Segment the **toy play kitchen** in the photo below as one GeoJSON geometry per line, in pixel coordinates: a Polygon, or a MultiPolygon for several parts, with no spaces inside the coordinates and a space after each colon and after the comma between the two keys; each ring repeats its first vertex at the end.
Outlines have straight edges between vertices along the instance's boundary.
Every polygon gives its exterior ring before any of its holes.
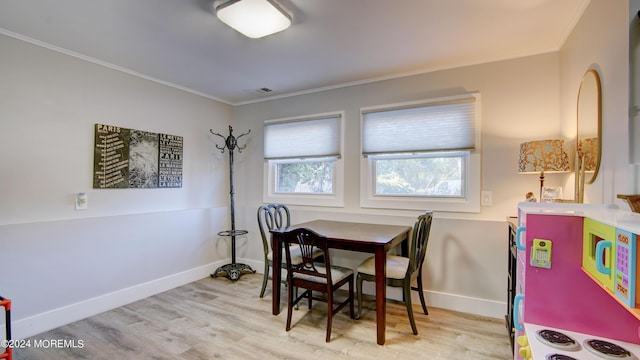
{"type": "Polygon", "coordinates": [[[521,203],[518,210],[517,253],[517,281],[513,312],[516,330],[514,352],[514,359],[551,360],[555,359],[604,360],[618,359],[640,360],[640,293],[635,285],[639,275],[637,238],[640,233],[640,214],[603,205],[552,203],[521,203]]]}

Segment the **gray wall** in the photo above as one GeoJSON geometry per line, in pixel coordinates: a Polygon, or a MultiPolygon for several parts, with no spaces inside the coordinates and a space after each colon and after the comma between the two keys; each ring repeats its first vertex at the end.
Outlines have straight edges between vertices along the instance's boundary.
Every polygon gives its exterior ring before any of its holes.
{"type": "Polygon", "coordinates": [[[224,132],[231,121],[232,107],[223,104],[5,36],[0,35],[0,125],[0,199],[0,294],[11,299],[14,336],[19,338],[43,331],[208,275],[217,263],[229,258],[228,245],[214,234],[228,226],[228,204],[227,159],[214,150],[208,136],[209,128],[224,132]],[[184,187],[177,189],[92,189],[94,123],[184,136],[184,187]],[[74,195],[78,192],[87,192],[88,210],[74,211],[74,195]]]}

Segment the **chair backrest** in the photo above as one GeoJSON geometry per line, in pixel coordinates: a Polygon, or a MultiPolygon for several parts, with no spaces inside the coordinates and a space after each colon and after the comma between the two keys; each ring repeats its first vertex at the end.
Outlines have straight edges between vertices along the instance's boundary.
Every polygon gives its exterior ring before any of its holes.
{"type": "Polygon", "coordinates": [[[413,228],[410,255],[410,261],[408,269],[408,274],[412,274],[421,269],[425,258],[431,226],[433,218],[433,211],[429,210],[419,215],[413,228]]]}
{"type": "Polygon", "coordinates": [[[276,229],[283,229],[290,226],[290,212],[286,205],[282,204],[269,204],[260,206],[257,211],[257,219],[260,232],[262,238],[265,255],[270,252],[272,248],[270,239],[272,239],[270,231],[276,229]]]}
{"type": "Polygon", "coordinates": [[[324,256],[324,269],[330,269],[330,260],[326,237],[318,234],[312,230],[304,228],[298,228],[283,233],[283,238],[287,268],[287,276],[292,277],[296,274],[300,274],[307,278],[312,277],[326,279],[326,284],[332,284],[331,271],[327,270],[320,272],[316,267],[314,260],[314,252],[317,253],[317,249],[321,250],[324,256]],[[302,258],[302,262],[298,264],[292,264],[291,255],[292,247],[299,247],[302,258]]]}

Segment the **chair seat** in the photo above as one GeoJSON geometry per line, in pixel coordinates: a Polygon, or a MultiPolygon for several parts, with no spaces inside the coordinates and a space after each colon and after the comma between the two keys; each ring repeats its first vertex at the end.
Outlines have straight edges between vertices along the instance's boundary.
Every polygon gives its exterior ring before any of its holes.
{"type": "MultiPolygon", "coordinates": [[[[334,285],[336,284],[345,278],[353,275],[353,270],[348,268],[336,266],[331,266],[331,274],[332,282],[334,285]]],[[[318,283],[326,284],[326,278],[313,276],[299,273],[295,273],[293,278],[301,279],[318,283]]],[[[326,268],[324,265],[317,263],[313,264],[320,274],[326,274],[326,268]]]]}
{"type": "MultiPolygon", "coordinates": [[[[404,279],[406,275],[409,264],[409,258],[396,255],[386,255],[386,277],[393,279],[404,279]]],[[[375,257],[369,257],[360,264],[357,269],[358,273],[370,275],[375,276],[375,257]]]]}
{"type": "MultiPolygon", "coordinates": [[[[302,263],[302,258],[301,251],[299,246],[294,245],[290,248],[291,252],[292,264],[295,265],[302,263]]],[[[313,254],[314,259],[322,255],[322,250],[315,248],[313,254]]],[[[268,252],[267,257],[268,261],[271,262],[273,261],[273,252],[268,252]]],[[[284,248],[283,250],[283,254],[280,259],[284,265],[286,261],[284,254],[284,248]]]]}

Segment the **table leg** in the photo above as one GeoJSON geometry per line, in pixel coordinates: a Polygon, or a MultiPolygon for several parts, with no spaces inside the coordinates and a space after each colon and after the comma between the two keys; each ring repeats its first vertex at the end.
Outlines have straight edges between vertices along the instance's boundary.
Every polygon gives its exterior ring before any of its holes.
{"type": "Polygon", "coordinates": [[[385,343],[386,313],[386,251],[381,247],[375,250],[375,272],[376,294],[376,314],[377,336],[377,343],[381,345],[385,343]]]}
{"type": "Polygon", "coordinates": [[[282,265],[281,254],[282,254],[280,236],[277,234],[272,234],[272,302],[272,315],[278,315],[280,311],[281,281],[281,263],[282,265]]]}

